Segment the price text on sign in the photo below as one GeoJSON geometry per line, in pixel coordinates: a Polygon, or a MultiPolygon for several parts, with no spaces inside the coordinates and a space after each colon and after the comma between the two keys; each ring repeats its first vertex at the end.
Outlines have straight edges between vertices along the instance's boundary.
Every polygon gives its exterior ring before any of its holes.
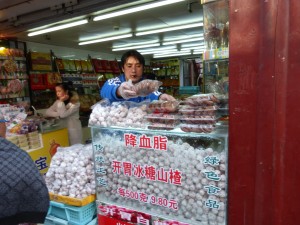
{"type": "Polygon", "coordinates": [[[176,200],[172,199],[169,199],[171,200],[162,197],[158,197],[153,195],[149,195],[143,192],[132,191],[124,188],[119,187],[117,191],[118,194],[123,197],[142,202],[146,203],[150,203],[150,204],[159,206],[172,209],[173,210],[178,210],[178,204],[176,200]]]}

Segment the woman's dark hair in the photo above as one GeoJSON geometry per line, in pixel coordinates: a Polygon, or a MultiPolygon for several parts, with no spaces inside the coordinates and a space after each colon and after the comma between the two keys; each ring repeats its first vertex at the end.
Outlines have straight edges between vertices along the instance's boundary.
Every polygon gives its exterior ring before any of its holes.
{"type": "Polygon", "coordinates": [[[69,92],[73,91],[73,85],[72,81],[67,81],[69,82],[57,83],[56,86],[57,88],[58,86],[62,88],[64,91],[68,91],[69,92]]]}
{"type": "Polygon", "coordinates": [[[130,50],[126,52],[122,55],[121,61],[121,65],[123,68],[126,62],[129,57],[133,57],[139,61],[139,63],[141,63],[144,67],[145,65],[145,60],[144,58],[138,51],[134,50],[130,50]]]}
{"type": "Polygon", "coordinates": [[[67,81],[69,82],[58,83],[57,82],[56,87],[61,87],[64,91],[68,93],[69,97],[69,99],[64,101],[65,105],[67,105],[70,101],[70,100],[73,96],[73,85],[72,81],[67,81]]]}

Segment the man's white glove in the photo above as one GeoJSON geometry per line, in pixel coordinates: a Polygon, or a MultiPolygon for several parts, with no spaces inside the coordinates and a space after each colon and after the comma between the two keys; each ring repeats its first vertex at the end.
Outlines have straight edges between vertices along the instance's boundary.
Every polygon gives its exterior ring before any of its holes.
{"type": "Polygon", "coordinates": [[[118,87],[117,92],[122,98],[127,99],[133,98],[138,96],[135,89],[134,85],[133,85],[131,80],[127,81],[129,82],[124,82],[118,87]]]}

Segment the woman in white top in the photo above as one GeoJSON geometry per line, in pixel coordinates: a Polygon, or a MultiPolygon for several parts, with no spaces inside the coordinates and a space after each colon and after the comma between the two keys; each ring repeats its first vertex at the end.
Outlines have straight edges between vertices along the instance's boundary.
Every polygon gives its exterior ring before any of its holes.
{"type": "Polygon", "coordinates": [[[80,107],[79,98],[78,94],[70,89],[69,85],[65,83],[58,83],[55,88],[57,99],[51,107],[46,110],[46,116],[51,117],[57,117],[61,119],[65,122],[68,129],[68,133],[70,145],[73,145],[82,142],[82,129],[81,122],[79,119],[79,111],[80,107]]]}

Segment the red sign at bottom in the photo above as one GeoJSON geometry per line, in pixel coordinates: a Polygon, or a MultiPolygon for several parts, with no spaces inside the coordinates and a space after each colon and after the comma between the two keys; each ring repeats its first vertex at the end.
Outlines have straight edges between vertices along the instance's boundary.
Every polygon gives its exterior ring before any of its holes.
{"type": "Polygon", "coordinates": [[[134,223],[127,222],[106,216],[100,215],[98,213],[98,225],[105,225],[103,224],[108,225],[133,225],[134,223]]]}

